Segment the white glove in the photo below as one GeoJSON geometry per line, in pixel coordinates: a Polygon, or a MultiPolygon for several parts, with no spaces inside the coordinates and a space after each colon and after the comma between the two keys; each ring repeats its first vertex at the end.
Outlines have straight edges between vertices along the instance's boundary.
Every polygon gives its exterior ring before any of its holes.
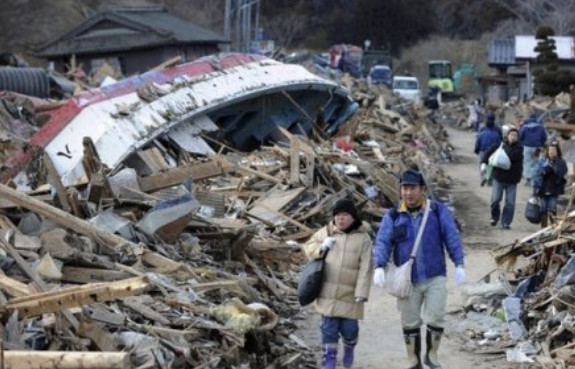
{"type": "Polygon", "coordinates": [[[457,266],[455,270],[454,280],[457,287],[461,287],[465,282],[466,280],[466,274],[464,269],[463,266],[457,266]]]}
{"type": "Polygon", "coordinates": [[[385,274],[384,269],[380,267],[381,268],[376,268],[375,271],[373,279],[374,284],[378,287],[381,288],[383,288],[385,281],[385,274]]]}
{"type": "Polygon", "coordinates": [[[327,237],[322,243],[319,250],[323,252],[329,250],[335,245],[335,239],[331,237],[327,237]]]}

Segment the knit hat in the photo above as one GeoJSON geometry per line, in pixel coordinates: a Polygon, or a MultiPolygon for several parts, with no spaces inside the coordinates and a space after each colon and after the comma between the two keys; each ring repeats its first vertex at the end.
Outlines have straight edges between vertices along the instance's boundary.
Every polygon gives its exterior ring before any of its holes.
{"type": "Polygon", "coordinates": [[[359,220],[360,219],[358,210],[355,206],[354,202],[349,199],[345,198],[336,202],[336,203],[332,211],[332,213],[334,216],[339,213],[344,212],[345,212],[351,215],[355,220],[359,220]]]}

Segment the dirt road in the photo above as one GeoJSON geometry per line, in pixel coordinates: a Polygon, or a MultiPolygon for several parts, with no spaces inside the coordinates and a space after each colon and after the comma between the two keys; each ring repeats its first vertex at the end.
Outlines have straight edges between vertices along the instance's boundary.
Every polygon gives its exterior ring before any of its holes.
{"type": "MultiPolygon", "coordinates": [[[[463,238],[466,256],[466,273],[469,281],[477,281],[493,269],[494,263],[489,251],[500,245],[509,243],[538,229],[535,225],[529,224],[524,218],[523,213],[530,189],[520,184],[518,188],[518,194],[515,217],[510,230],[503,230],[498,226],[493,228],[489,223],[489,201],[491,188],[479,186],[476,156],[472,153],[475,137],[474,133],[449,130],[450,140],[455,148],[455,163],[443,165],[445,172],[454,180],[453,191],[457,215],[464,225],[463,238]]],[[[357,349],[356,369],[406,368],[405,352],[395,299],[373,286],[369,302],[366,306],[366,317],[360,324],[360,339],[357,349]]],[[[505,358],[471,354],[465,351],[458,335],[454,333],[453,326],[462,318],[456,314],[451,314],[440,352],[440,359],[446,369],[472,368],[476,369],[499,368],[508,368],[505,358]]],[[[311,346],[317,347],[319,363],[320,341],[318,316],[310,314],[310,318],[306,320],[298,334],[311,346]]],[[[453,265],[449,264],[448,276],[449,290],[448,311],[456,311],[462,298],[453,283],[453,265]]]]}

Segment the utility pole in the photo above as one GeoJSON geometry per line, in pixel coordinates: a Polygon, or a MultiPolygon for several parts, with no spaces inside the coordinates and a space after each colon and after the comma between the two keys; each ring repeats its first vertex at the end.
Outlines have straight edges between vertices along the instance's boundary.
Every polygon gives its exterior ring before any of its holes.
{"type": "MultiPolygon", "coordinates": [[[[251,41],[257,38],[256,34],[259,32],[260,16],[260,0],[225,0],[224,33],[225,37],[231,41],[231,47],[232,51],[245,52],[249,51],[251,41]],[[232,35],[232,26],[234,30],[232,35]],[[255,10],[251,9],[255,6],[255,10]]],[[[228,46],[225,51],[230,51],[228,46]]]]}
{"type": "Polygon", "coordinates": [[[243,0],[236,0],[235,14],[236,26],[236,30],[234,39],[235,41],[235,50],[233,51],[237,51],[241,52],[241,46],[242,48],[241,41],[241,7],[243,0]]]}
{"type": "MultiPolygon", "coordinates": [[[[231,17],[231,12],[232,0],[225,0],[225,5],[224,26],[224,37],[231,42],[231,31],[230,27],[231,17]]],[[[227,43],[229,44],[225,44],[223,48],[225,52],[229,52],[231,44],[227,43]]]]}

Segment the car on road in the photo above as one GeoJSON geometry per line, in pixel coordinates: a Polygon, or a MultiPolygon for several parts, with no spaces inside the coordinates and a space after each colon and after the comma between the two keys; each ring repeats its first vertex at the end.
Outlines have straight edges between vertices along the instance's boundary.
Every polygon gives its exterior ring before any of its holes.
{"type": "Polygon", "coordinates": [[[419,82],[417,78],[412,76],[393,76],[393,93],[396,94],[402,98],[408,100],[418,103],[421,101],[421,90],[419,82]]]}

